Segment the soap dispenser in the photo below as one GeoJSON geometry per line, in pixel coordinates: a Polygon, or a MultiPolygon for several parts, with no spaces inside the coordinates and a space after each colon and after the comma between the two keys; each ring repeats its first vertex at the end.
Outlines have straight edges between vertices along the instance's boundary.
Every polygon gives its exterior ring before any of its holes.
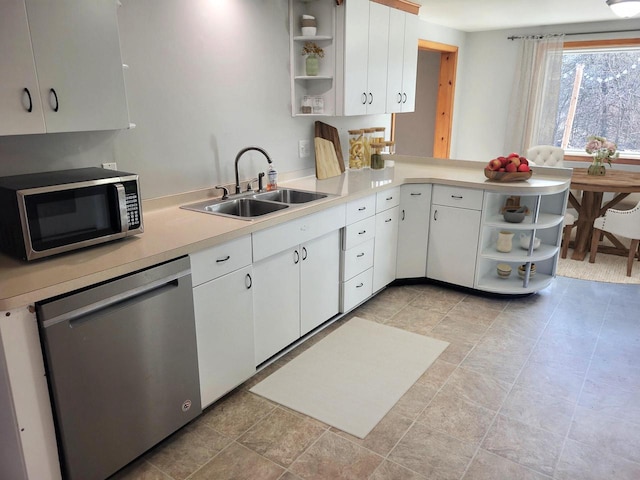
{"type": "Polygon", "coordinates": [[[270,166],[269,167],[267,175],[268,177],[267,190],[269,191],[278,189],[277,188],[277,172],[274,167],[272,163],[268,165],[270,166]]]}

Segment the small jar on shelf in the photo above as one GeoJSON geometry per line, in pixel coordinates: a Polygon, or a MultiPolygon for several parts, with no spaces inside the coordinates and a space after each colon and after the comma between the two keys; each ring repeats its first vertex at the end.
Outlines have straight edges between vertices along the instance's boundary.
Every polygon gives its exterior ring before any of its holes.
{"type": "Polygon", "coordinates": [[[385,162],[381,154],[382,151],[386,146],[385,142],[373,142],[370,144],[371,150],[371,169],[383,169],[385,165],[385,162]]]}

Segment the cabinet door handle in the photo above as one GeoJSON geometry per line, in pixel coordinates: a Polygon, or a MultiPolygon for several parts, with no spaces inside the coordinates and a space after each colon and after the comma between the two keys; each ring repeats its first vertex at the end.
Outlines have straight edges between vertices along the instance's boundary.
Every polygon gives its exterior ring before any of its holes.
{"type": "Polygon", "coordinates": [[[51,95],[53,95],[53,99],[55,100],[55,107],[54,104],[51,104],[51,108],[52,108],[54,112],[58,112],[59,108],[59,103],[56,91],[54,90],[56,89],[51,88],[50,91],[50,103],[51,101],[51,95]]]}
{"type": "Polygon", "coordinates": [[[368,102],[370,106],[373,102],[373,95],[370,91],[369,96],[369,102],[368,102]]]}
{"type": "Polygon", "coordinates": [[[363,252],[361,253],[355,256],[357,256],[357,258],[358,258],[362,257],[366,254],[363,252]]]}
{"type": "Polygon", "coordinates": [[[400,104],[402,101],[402,94],[400,93],[398,93],[398,99],[397,103],[400,104]]]}
{"type": "Polygon", "coordinates": [[[405,219],[405,211],[403,208],[402,213],[402,215],[401,220],[404,221],[405,219]]]}
{"type": "Polygon", "coordinates": [[[366,207],[360,207],[358,210],[358,211],[362,211],[366,210],[366,207]]]}
{"type": "Polygon", "coordinates": [[[300,259],[300,256],[298,250],[294,250],[294,264],[298,264],[300,259]]]}
{"type": "Polygon", "coordinates": [[[420,196],[423,194],[420,192],[413,192],[409,194],[412,196],[420,196]]]}
{"type": "Polygon", "coordinates": [[[246,274],[245,281],[245,285],[247,289],[251,289],[252,285],[252,278],[250,274],[246,274]]]}
{"type": "Polygon", "coordinates": [[[362,235],[366,233],[366,230],[364,230],[357,233],[360,235],[362,235]]]}
{"type": "Polygon", "coordinates": [[[437,208],[434,212],[434,216],[433,217],[434,221],[437,221],[437,215],[438,213],[437,208]]]}
{"type": "Polygon", "coordinates": [[[407,99],[407,97],[406,93],[403,93],[403,100],[402,102],[403,104],[406,103],[407,99]]]}
{"type": "Polygon", "coordinates": [[[218,259],[217,258],[216,263],[223,263],[229,260],[230,258],[230,256],[228,255],[224,258],[218,259]]]}
{"type": "Polygon", "coordinates": [[[365,285],[361,282],[360,284],[356,285],[355,289],[356,288],[360,288],[364,286],[365,285]]]}
{"type": "Polygon", "coordinates": [[[392,218],[389,218],[385,220],[385,223],[388,223],[392,221],[392,218]]]}
{"type": "Polygon", "coordinates": [[[391,197],[387,197],[386,200],[387,201],[389,201],[393,199],[393,196],[389,196],[391,197]]]}
{"type": "Polygon", "coordinates": [[[30,92],[28,88],[24,88],[23,92],[27,95],[29,103],[29,105],[27,109],[26,108],[27,112],[31,113],[33,108],[32,98],[30,92]]]}
{"type": "Polygon", "coordinates": [[[463,199],[463,196],[455,195],[451,195],[451,198],[458,199],[463,199]]]}
{"type": "Polygon", "coordinates": [[[303,261],[307,259],[308,253],[306,247],[303,247],[302,250],[302,259],[303,261]]]}
{"type": "Polygon", "coordinates": [[[365,105],[367,100],[367,96],[366,92],[363,92],[362,95],[361,100],[362,98],[362,104],[365,105]]]}

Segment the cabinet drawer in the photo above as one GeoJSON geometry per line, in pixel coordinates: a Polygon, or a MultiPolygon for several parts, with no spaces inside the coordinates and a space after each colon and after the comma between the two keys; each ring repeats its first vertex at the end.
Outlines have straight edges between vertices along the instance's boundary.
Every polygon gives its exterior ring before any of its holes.
{"type": "Polygon", "coordinates": [[[376,193],[376,213],[383,211],[395,206],[399,205],[400,199],[400,187],[396,187],[376,193]]]}
{"type": "Polygon", "coordinates": [[[371,296],[372,292],[372,288],[373,268],[371,268],[341,284],[341,312],[347,312],[371,296]]]}
{"type": "Polygon", "coordinates": [[[348,250],[359,244],[374,238],[376,221],[374,216],[373,216],[347,226],[344,230],[343,246],[343,250],[348,250]]]}
{"type": "Polygon", "coordinates": [[[348,225],[364,219],[375,214],[376,200],[376,195],[371,195],[360,199],[348,202],[346,208],[346,224],[348,225]]]}
{"type": "Polygon", "coordinates": [[[190,258],[192,274],[192,282],[194,287],[211,280],[248,265],[252,264],[251,249],[251,237],[248,235],[238,239],[222,244],[191,254],[190,258]]]}
{"type": "Polygon", "coordinates": [[[459,187],[440,185],[434,185],[432,192],[432,204],[436,204],[478,210],[482,210],[483,196],[484,191],[459,187]]]}
{"type": "Polygon", "coordinates": [[[366,270],[373,266],[374,240],[373,238],[348,250],[342,252],[342,264],[341,279],[345,281],[366,270]]]}
{"type": "Polygon", "coordinates": [[[253,233],[253,261],[256,262],[301,243],[314,239],[345,226],[345,204],[292,220],[282,224],[253,233]]]}

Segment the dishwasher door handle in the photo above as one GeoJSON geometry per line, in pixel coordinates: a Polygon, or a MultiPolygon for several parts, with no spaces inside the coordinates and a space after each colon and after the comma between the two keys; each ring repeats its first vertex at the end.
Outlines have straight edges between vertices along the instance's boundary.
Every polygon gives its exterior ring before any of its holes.
{"type": "Polygon", "coordinates": [[[167,276],[163,278],[118,294],[97,301],[54,317],[48,319],[42,322],[42,327],[47,328],[64,321],[68,321],[71,323],[84,320],[82,317],[104,310],[112,306],[137,297],[169,287],[177,286],[178,280],[191,274],[190,269],[167,276]]]}

